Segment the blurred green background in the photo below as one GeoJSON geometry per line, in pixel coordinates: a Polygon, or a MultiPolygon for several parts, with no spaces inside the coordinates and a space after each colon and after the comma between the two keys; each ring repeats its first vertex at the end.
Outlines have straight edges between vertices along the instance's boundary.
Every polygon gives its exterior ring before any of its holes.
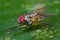
{"type": "Polygon", "coordinates": [[[0,0],[0,40],[60,40],[60,0],[0,0]],[[37,4],[43,4],[51,8],[47,10],[46,13],[50,13],[53,14],[57,13],[58,15],[57,16],[53,16],[49,18],[48,18],[44,21],[48,21],[47,22],[51,24],[47,26],[49,26],[49,27],[48,31],[47,29],[39,29],[28,31],[30,30],[25,31],[21,31],[25,29],[23,28],[22,30],[18,29],[14,29],[12,30],[9,28],[13,28],[18,25],[17,20],[20,14],[24,14],[28,12],[30,9],[31,11],[35,4],[36,5],[37,4]],[[54,28],[54,31],[51,30],[54,28]]]}

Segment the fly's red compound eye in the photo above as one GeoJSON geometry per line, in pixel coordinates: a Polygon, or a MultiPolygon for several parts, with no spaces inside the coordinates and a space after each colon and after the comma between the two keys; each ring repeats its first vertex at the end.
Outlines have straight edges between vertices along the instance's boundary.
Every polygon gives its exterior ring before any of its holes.
{"type": "Polygon", "coordinates": [[[18,20],[18,23],[23,23],[25,18],[24,16],[20,16],[18,20]]]}

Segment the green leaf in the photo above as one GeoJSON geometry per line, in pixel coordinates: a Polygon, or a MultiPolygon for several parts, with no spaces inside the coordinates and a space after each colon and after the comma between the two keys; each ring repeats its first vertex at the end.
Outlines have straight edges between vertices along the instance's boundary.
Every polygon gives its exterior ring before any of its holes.
{"type": "Polygon", "coordinates": [[[60,0],[0,0],[0,40],[60,40],[60,0]],[[34,7],[36,4],[43,4],[49,7],[49,8],[46,12],[47,14],[50,14],[51,13],[51,14],[57,13],[58,15],[57,16],[52,16],[47,18],[47,19],[45,19],[44,21],[49,23],[47,25],[43,25],[43,27],[40,27],[41,26],[41,24],[39,26],[35,26],[39,28],[35,29],[32,27],[32,29],[27,28],[29,27],[29,25],[28,26],[26,26],[26,28],[20,28],[20,26],[18,26],[18,23],[17,20],[18,20],[19,15],[23,15],[23,14],[26,14],[28,11],[32,11],[34,9],[34,7]],[[18,26],[18,28],[15,27],[18,26]],[[46,27],[46,28],[43,28],[43,27],[46,27]],[[46,26],[48,26],[47,28],[46,26]],[[32,30],[33,29],[33,30],[32,30]]]}

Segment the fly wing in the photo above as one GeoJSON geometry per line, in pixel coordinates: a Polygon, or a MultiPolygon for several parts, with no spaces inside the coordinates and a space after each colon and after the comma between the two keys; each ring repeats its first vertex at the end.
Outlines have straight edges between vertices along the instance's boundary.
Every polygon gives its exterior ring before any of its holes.
{"type": "Polygon", "coordinates": [[[43,13],[39,13],[39,15],[44,17],[45,18],[53,16],[57,16],[56,12],[55,14],[51,13],[52,14],[48,13],[50,14],[43,13]]]}
{"type": "Polygon", "coordinates": [[[44,7],[34,10],[29,11],[25,14],[23,15],[28,15],[36,13],[40,12],[38,13],[43,13],[45,11],[49,9],[49,7],[47,6],[45,7],[44,7]]]}

